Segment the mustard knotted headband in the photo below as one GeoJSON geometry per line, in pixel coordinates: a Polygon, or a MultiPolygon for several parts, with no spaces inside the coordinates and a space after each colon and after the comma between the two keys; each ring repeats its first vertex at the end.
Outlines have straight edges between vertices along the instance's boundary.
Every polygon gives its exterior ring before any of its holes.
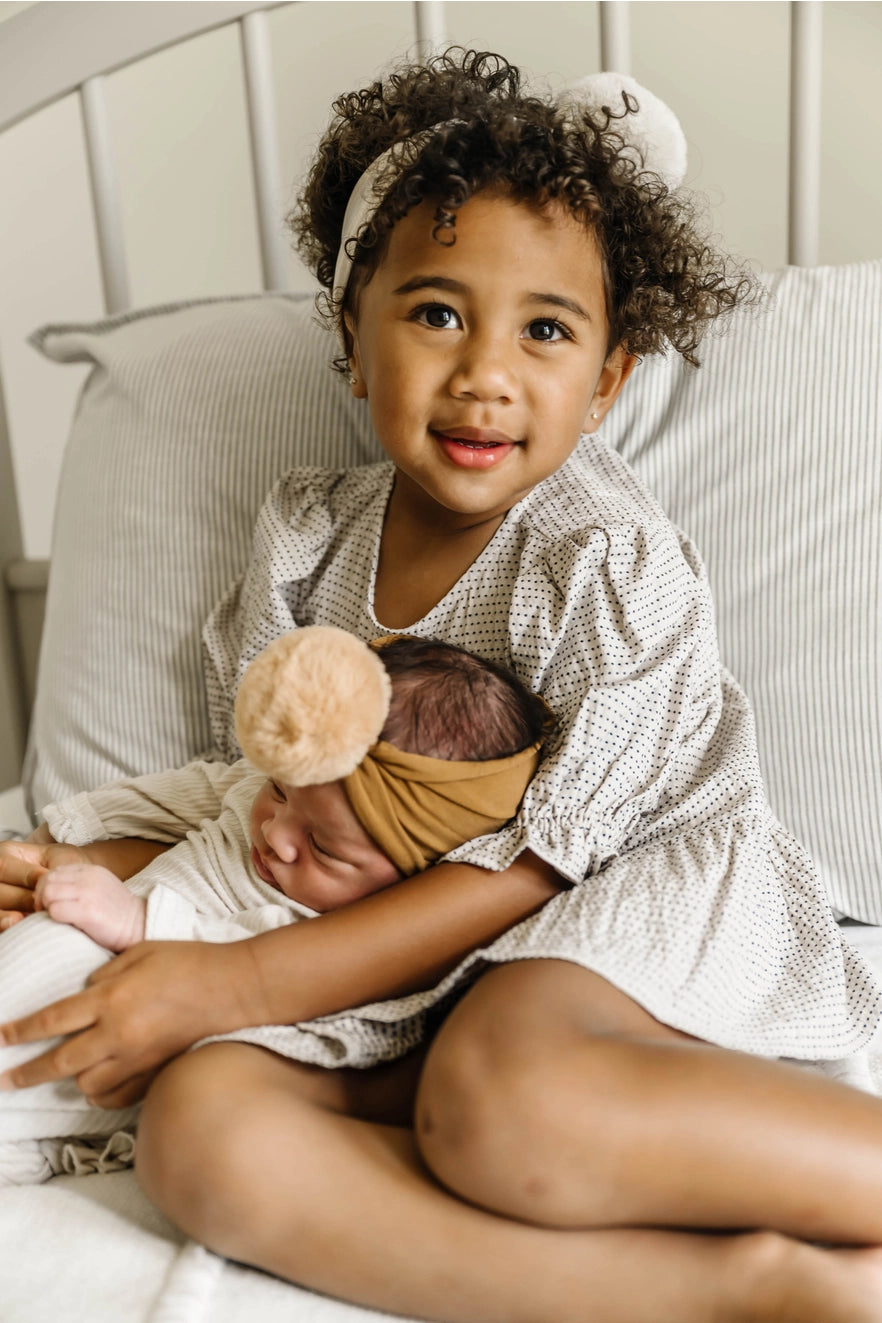
{"type": "Polygon", "coordinates": [[[521,800],[539,762],[541,742],[508,757],[485,761],[451,761],[405,752],[385,741],[378,741],[343,783],[354,813],[378,847],[405,876],[422,870],[455,848],[476,837],[495,832],[517,814],[521,800]]]}

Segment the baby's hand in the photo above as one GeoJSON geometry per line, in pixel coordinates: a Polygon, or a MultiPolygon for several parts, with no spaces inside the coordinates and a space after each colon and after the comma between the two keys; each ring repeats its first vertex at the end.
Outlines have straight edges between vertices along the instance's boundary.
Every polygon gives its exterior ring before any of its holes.
{"type": "Polygon", "coordinates": [[[121,880],[104,867],[86,863],[70,863],[51,869],[38,879],[34,895],[34,909],[46,911],[54,920],[76,927],[101,945],[114,952],[120,952],[144,939],[146,916],[146,901],[130,892],[121,880]]]}
{"type": "Polygon", "coordinates": [[[0,913],[0,932],[34,909],[34,888],[39,878],[49,869],[61,864],[85,860],[85,852],[79,848],[55,843],[39,828],[28,841],[0,841],[0,913]]]}

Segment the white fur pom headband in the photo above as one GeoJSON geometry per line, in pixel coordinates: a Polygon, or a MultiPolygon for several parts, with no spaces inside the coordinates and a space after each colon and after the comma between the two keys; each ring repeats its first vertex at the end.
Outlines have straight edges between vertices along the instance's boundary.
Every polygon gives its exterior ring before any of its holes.
{"type": "MultiPolygon", "coordinates": [[[[617,116],[622,110],[624,93],[638,105],[638,110],[615,120],[615,127],[627,144],[626,150],[639,167],[660,177],[670,191],[681,185],[686,172],[687,150],[685,136],[677,118],[666,104],[628,75],[611,72],[603,72],[587,76],[564,87],[555,99],[561,108],[571,108],[573,112],[607,109],[617,116]]],[[[421,147],[437,132],[461,121],[453,120],[439,124],[394,144],[373,161],[356,182],[344,215],[341,242],[336,262],[332,293],[338,303],[343,300],[352,268],[352,251],[360,233],[378,209],[386,193],[388,168],[403,155],[413,155],[414,162],[421,147]]]]}
{"type": "Polygon", "coordinates": [[[685,176],[687,164],[687,144],[682,128],[674,112],[659,98],[628,75],[612,72],[603,72],[587,76],[564,87],[555,99],[561,108],[571,107],[575,111],[607,109],[617,116],[622,108],[624,93],[639,107],[636,111],[615,121],[615,128],[627,142],[626,150],[639,168],[658,175],[671,192],[679,186],[685,176]]]}

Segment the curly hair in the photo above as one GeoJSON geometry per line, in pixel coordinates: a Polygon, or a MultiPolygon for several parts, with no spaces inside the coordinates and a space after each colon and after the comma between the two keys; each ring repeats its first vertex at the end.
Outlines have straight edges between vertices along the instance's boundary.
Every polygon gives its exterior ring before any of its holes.
{"type": "Polygon", "coordinates": [[[710,322],[756,296],[756,282],[749,272],[715,249],[701,234],[694,202],[680,190],[670,191],[659,176],[646,169],[621,130],[621,121],[639,108],[633,97],[623,92],[621,107],[579,114],[521,90],[521,73],[499,55],[453,48],[421,65],[408,65],[366,88],[340,97],[299,201],[289,219],[300,253],[325,288],[325,312],[338,324],[381,261],[394,225],[423,200],[435,204],[433,236],[442,244],[455,243],[456,212],[476,193],[500,186],[515,200],[542,207],[554,201],[591,230],[598,244],[604,273],[610,351],[617,346],[638,357],[673,347],[690,364],[697,365],[696,349],[710,322]],[[388,148],[440,124],[424,144],[390,162],[390,176],[383,202],[352,242],[353,272],[341,307],[333,299],[332,284],[346,206],[360,175],[388,148]]]}

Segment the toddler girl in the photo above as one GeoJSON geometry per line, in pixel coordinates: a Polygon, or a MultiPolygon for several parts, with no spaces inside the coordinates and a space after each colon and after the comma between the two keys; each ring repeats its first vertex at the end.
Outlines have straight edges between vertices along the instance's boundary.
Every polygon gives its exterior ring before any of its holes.
{"type": "MultiPolygon", "coordinates": [[[[748,290],[698,235],[675,171],[663,178],[632,143],[629,122],[643,91],[593,106],[528,96],[504,60],[472,53],[445,56],[339,100],[297,216],[298,232],[339,321],[351,390],[364,399],[390,463],[352,472],[296,471],[277,484],[259,519],[251,568],[216,611],[206,631],[209,696],[220,749],[233,757],[232,697],[249,658],[293,624],[334,623],[366,639],[401,629],[440,636],[511,666],[559,715],[559,729],[512,825],[457,850],[430,872],[314,922],[217,950],[136,947],[108,967],[86,993],[6,1030],[7,1041],[84,1031],[11,1076],[17,1086],[68,1073],[109,1105],[144,1088],[143,1074],[206,1033],[238,1033],[167,1066],[146,1098],[138,1165],[143,1188],[182,1228],[222,1253],[362,1304],[451,1323],[770,1319],[803,1323],[882,1319],[882,1254],[821,1249],[805,1242],[874,1243],[882,1239],[882,1102],[774,1057],[859,1060],[879,1021],[882,995],[866,967],[842,941],[807,858],[765,804],[747,701],[718,659],[708,582],[696,552],[597,432],[640,355],[672,346],[692,362],[702,330],[748,290]],[[379,997],[404,1054],[419,1016],[429,1049],[393,1069],[322,1073],[261,1051],[250,1025],[305,1019],[379,997]],[[148,1048],[127,1004],[176,978],[177,988],[150,1022],[148,1048]],[[291,968],[310,943],[316,983],[291,968]],[[357,948],[359,971],[339,972],[357,948]]],[[[376,1061],[365,1038],[358,1065],[376,1061]]]]}

